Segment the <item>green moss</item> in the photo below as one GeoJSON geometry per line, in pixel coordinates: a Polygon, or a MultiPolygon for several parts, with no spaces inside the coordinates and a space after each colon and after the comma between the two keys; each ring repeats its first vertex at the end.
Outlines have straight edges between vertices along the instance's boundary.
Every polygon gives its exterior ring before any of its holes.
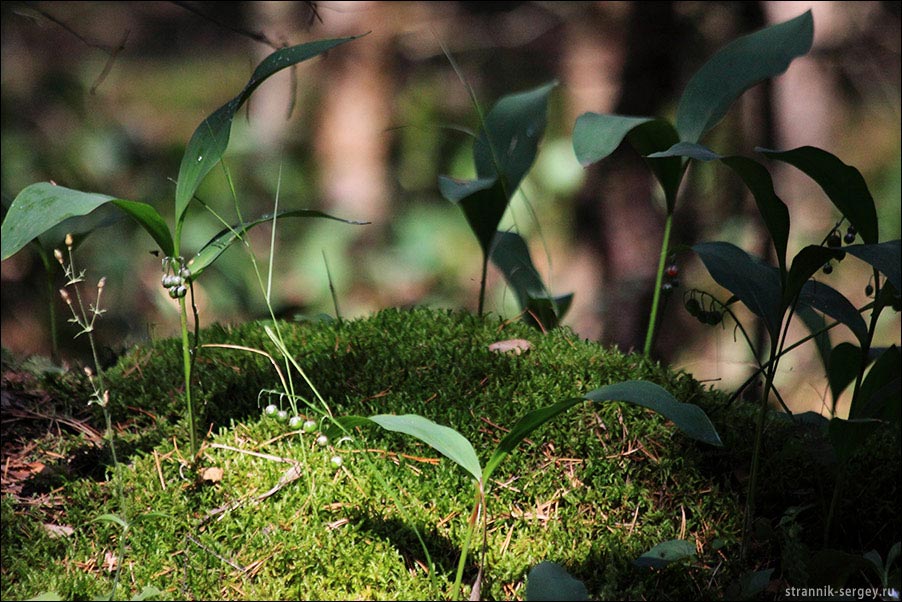
{"type": "MultiPolygon", "coordinates": [[[[744,406],[726,407],[723,395],[706,390],[689,375],[670,371],[639,357],[601,348],[561,328],[544,335],[522,325],[463,313],[420,309],[411,311],[387,310],[361,321],[279,324],[286,343],[334,415],[414,412],[455,428],[472,441],[483,463],[504,433],[524,412],[615,382],[639,378],[659,383],[681,400],[699,404],[709,413],[727,445],[720,450],[687,439],[657,414],[623,403],[578,406],[532,434],[500,467],[489,490],[488,562],[482,596],[491,599],[522,597],[528,568],[545,559],[562,563],[599,598],[720,598],[745,570],[778,565],[781,551],[764,538],[754,565],[740,566],[738,552],[745,481],[737,476],[749,466],[753,410],[744,406]],[[658,543],[681,537],[697,544],[698,560],[660,571],[640,570],[631,561],[658,543]],[[533,349],[520,355],[489,352],[489,343],[510,338],[529,339],[533,349]]],[[[473,483],[463,471],[415,440],[373,429],[360,432],[354,441],[329,450],[261,413],[268,402],[290,406],[289,399],[264,392],[278,390],[276,371],[266,357],[233,349],[203,348],[196,365],[204,423],[211,431],[202,465],[224,470],[220,483],[199,485],[185,471],[173,442],[184,444],[179,341],[167,340],[130,351],[110,372],[115,421],[122,426],[129,530],[122,583],[132,594],[151,584],[172,599],[429,599],[448,597],[473,500],[473,483]],[[265,500],[253,499],[277,484],[289,466],[275,457],[301,462],[302,476],[265,500]],[[424,540],[436,570],[433,581],[417,534],[424,540]],[[341,454],[344,466],[336,471],[328,459],[341,454]]],[[[102,569],[104,553],[117,551],[118,528],[90,520],[105,512],[121,512],[108,484],[74,476],[65,483],[66,509],[52,518],[73,525],[75,536],[50,541],[40,531],[48,516],[19,510],[3,499],[3,597],[22,598],[53,589],[69,598],[109,594],[110,575],[102,569]]],[[[818,436],[779,419],[769,425],[759,514],[775,528],[788,496],[799,495],[799,504],[829,498],[833,480],[828,464],[818,465],[810,444],[818,436]]],[[[898,495],[898,450],[884,444],[877,455],[885,470],[878,473],[865,457],[856,470],[874,473],[841,511],[842,533],[856,533],[878,548],[899,534],[899,518],[888,510],[898,495]],[[852,501],[875,515],[859,516],[852,501]]],[[[206,328],[202,342],[244,345],[277,354],[261,323],[206,328]]],[[[323,407],[296,373],[293,377],[300,411],[315,417],[323,407]]],[[[794,540],[814,545],[819,519],[811,518],[794,540]]],[[[472,562],[464,577],[471,584],[477,571],[472,562]]],[[[809,516],[823,517],[817,501],[809,516]]]]}

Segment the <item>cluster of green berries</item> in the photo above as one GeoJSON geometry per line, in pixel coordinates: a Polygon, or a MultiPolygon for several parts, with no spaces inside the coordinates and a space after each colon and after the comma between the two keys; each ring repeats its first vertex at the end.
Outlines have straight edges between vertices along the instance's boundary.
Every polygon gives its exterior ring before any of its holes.
{"type": "MultiPolygon", "coordinates": [[[[845,235],[841,236],[839,228],[835,227],[828,236],[825,243],[828,248],[839,249],[844,242],[847,245],[855,243],[857,232],[854,226],[849,225],[845,235]]],[[[829,260],[822,268],[823,273],[830,275],[833,270],[833,264],[829,260]]],[[[845,257],[845,253],[841,252],[836,261],[842,261],[845,257]]]]}
{"type": "Polygon", "coordinates": [[[706,310],[702,303],[695,296],[690,296],[685,302],[685,307],[688,313],[694,317],[703,324],[714,326],[720,324],[723,319],[723,311],[716,308],[713,300],[706,310]]]}
{"type": "Polygon", "coordinates": [[[183,257],[172,258],[167,257],[163,259],[163,267],[164,273],[161,280],[162,286],[168,289],[169,296],[174,299],[182,298],[186,295],[191,278],[191,273],[189,269],[185,264],[183,257]]]}
{"type": "MultiPolygon", "coordinates": [[[[289,417],[287,410],[281,410],[274,404],[269,404],[264,409],[264,415],[275,419],[281,422],[287,422],[290,428],[295,429],[300,429],[302,433],[311,434],[318,432],[318,426],[316,421],[296,415],[289,417]]],[[[325,447],[329,442],[329,438],[324,434],[320,433],[316,439],[316,444],[320,447],[325,447]]],[[[341,456],[335,455],[330,458],[330,463],[337,468],[341,466],[343,462],[341,456]]]]}
{"type": "Polygon", "coordinates": [[[670,293],[675,288],[679,287],[679,282],[678,278],[679,274],[679,269],[676,263],[676,259],[675,255],[670,255],[664,271],[664,276],[661,288],[664,293],[670,293]]]}

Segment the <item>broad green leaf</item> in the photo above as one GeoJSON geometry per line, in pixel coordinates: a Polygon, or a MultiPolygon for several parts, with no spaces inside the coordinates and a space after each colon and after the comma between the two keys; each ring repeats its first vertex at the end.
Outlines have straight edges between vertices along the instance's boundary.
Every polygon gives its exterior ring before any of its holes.
{"type": "Polygon", "coordinates": [[[609,156],[627,138],[632,146],[644,157],[664,190],[669,214],[673,212],[677,194],[683,173],[683,161],[678,158],[656,158],[652,154],[672,147],[680,139],[670,122],[650,117],[630,117],[606,114],[586,113],[578,118],[574,127],[573,140],[574,151],[582,166],[588,166],[609,156]]]}
{"type": "Polygon", "coordinates": [[[144,203],[125,200],[102,194],[82,192],[45,182],[30,185],[21,191],[14,200],[0,229],[0,245],[2,249],[2,261],[10,257],[31,241],[69,218],[85,215],[108,203],[114,205],[134,219],[151,235],[166,255],[173,255],[173,242],[165,221],[153,207],[144,203]]]}
{"type": "Polygon", "coordinates": [[[810,50],[813,39],[813,19],[810,11],[793,19],[736,39],[720,50],[700,68],[690,80],[682,96],[677,110],[676,127],[681,141],[698,142],[702,136],[719,122],[736,99],[748,89],[766,79],[781,74],[786,70],[793,59],[805,54],[810,50]]]}
{"type": "Polygon", "coordinates": [[[860,555],[832,549],[823,549],[813,553],[807,561],[808,583],[839,588],[847,586],[849,579],[860,571],[867,571],[871,564],[860,555]]]}
{"type": "Polygon", "coordinates": [[[843,324],[847,326],[858,339],[859,343],[863,345],[868,336],[867,325],[859,312],[846,297],[828,285],[809,279],[803,286],[799,298],[799,308],[807,306],[820,311],[843,324]]]}
{"type": "Polygon", "coordinates": [[[175,196],[175,216],[178,233],[184,218],[184,214],[195,193],[206,175],[219,161],[227,148],[233,119],[235,115],[259,85],[276,72],[321,54],[339,45],[358,38],[362,36],[353,36],[342,38],[316,41],[278,50],[272,53],[260,63],[240,93],[218,109],[204,120],[195,131],[187,146],[181,162],[175,196]]]}
{"type": "Polygon", "coordinates": [[[765,591],[770,582],[774,569],[772,568],[758,571],[744,573],[740,578],[740,598],[743,600],[751,600],[756,598],[765,591]]]}
{"type": "Polygon", "coordinates": [[[800,250],[792,260],[786,280],[786,286],[783,292],[783,299],[784,307],[790,307],[796,297],[808,283],[810,278],[821,269],[828,261],[842,257],[842,250],[816,245],[809,245],[800,250]]]}
{"type": "Polygon", "coordinates": [[[709,148],[696,142],[678,141],[666,149],[655,152],[648,155],[651,158],[685,157],[691,159],[706,162],[724,158],[722,156],[709,148]]]}
{"type": "Polygon", "coordinates": [[[485,258],[489,257],[492,241],[498,226],[506,210],[508,201],[501,183],[499,179],[483,179],[471,181],[456,180],[442,175],[439,179],[439,188],[445,198],[460,206],[481,247],[485,258]]]}
{"type": "MultiPolygon", "coordinates": [[[[208,267],[230,246],[236,241],[240,239],[244,232],[257,225],[268,222],[272,222],[274,218],[272,214],[268,214],[242,224],[237,224],[221,231],[209,241],[202,248],[189,263],[192,278],[196,278],[208,267]]],[[[282,219],[290,217],[319,218],[329,219],[355,225],[362,225],[368,223],[338,218],[316,210],[287,210],[277,214],[275,219],[282,219]]]]}
{"type": "Polygon", "coordinates": [[[834,347],[829,356],[828,369],[827,375],[834,405],[836,404],[841,394],[855,379],[861,366],[861,349],[857,346],[847,342],[843,342],[834,347]]]}
{"type": "Polygon", "coordinates": [[[482,477],[482,469],[474,449],[468,440],[455,430],[437,423],[418,415],[409,414],[405,415],[373,415],[368,420],[389,431],[403,433],[414,437],[425,443],[440,453],[453,461],[480,481],[482,477]]]}
{"type": "Polygon", "coordinates": [[[857,169],[844,163],[834,155],[817,147],[806,146],[787,151],[778,151],[763,149],[755,149],[770,157],[791,164],[811,177],[824,191],[832,202],[857,230],[865,243],[874,244],[878,243],[878,223],[875,205],[864,178],[857,169]]]}
{"type": "Polygon", "coordinates": [[[572,398],[530,412],[520,418],[498,445],[483,470],[483,482],[488,482],[491,475],[504,458],[510,453],[534,430],[570,408],[585,401],[581,398],[572,398]]]}
{"type": "Polygon", "coordinates": [[[634,565],[639,567],[662,568],[673,562],[685,559],[690,559],[696,557],[696,549],[694,545],[688,541],[675,539],[658,544],[637,559],[633,561],[634,565]]]}
{"type": "Polygon", "coordinates": [[[902,253],[902,240],[896,239],[891,241],[876,244],[854,245],[843,247],[844,251],[866,262],[881,272],[898,291],[902,291],[902,253]]]}
{"type": "Polygon", "coordinates": [[[655,121],[654,117],[631,117],[587,112],[580,116],[575,123],[572,139],[575,154],[580,163],[585,167],[604,159],[616,150],[625,138],[634,128],[649,122],[655,121]]]}
{"type": "Polygon", "coordinates": [[[545,130],[548,98],[552,89],[557,86],[557,82],[551,82],[530,91],[505,96],[497,102],[486,117],[474,144],[473,155],[478,178],[498,178],[502,180],[507,198],[512,197],[523,178],[533,164],[538,148],[538,143],[545,130]]]}
{"type": "Polygon", "coordinates": [[[679,402],[668,391],[653,383],[645,381],[625,381],[596,389],[586,394],[585,398],[595,402],[614,401],[627,401],[655,411],[674,423],[684,434],[696,440],[716,446],[722,446],[721,440],[715,428],[703,410],[694,404],[679,402]]]}
{"type": "Polygon", "coordinates": [[[900,401],[898,395],[900,379],[902,375],[902,359],[898,346],[892,345],[881,353],[876,359],[865,377],[858,395],[850,409],[849,417],[853,419],[867,418],[892,419],[899,414],[900,401]]]}
{"type": "Polygon", "coordinates": [[[801,304],[796,308],[796,313],[809,330],[814,336],[813,340],[825,371],[826,372],[828,368],[829,357],[831,352],[831,344],[828,333],[824,330],[826,326],[826,321],[821,313],[817,312],[813,308],[806,304],[801,304]]]}
{"type": "Polygon", "coordinates": [[[526,600],[530,602],[547,601],[584,601],[589,599],[587,589],[582,582],[574,578],[561,566],[552,562],[544,561],[533,567],[529,572],[526,584],[526,600]]]}
{"type": "Polygon", "coordinates": [[[733,244],[725,242],[704,242],[692,247],[702,260],[710,274],[717,283],[731,292],[753,312],[763,320],[772,340],[776,340],[782,320],[781,291],[779,271],[775,268],[764,263],[733,244]]]}
{"type": "Polygon", "coordinates": [[[520,235],[512,232],[496,232],[492,248],[491,260],[499,269],[512,289],[522,309],[527,310],[523,320],[545,329],[551,329],[556,327],[572,300],[572,294],[561,297],[552,297],[534,266],[526,243],[520,235]]]}
{"type": "Polygon", "coordinates": [[[882,424],[880,420],[868,418],[864,419],[852,419],[848,420],[835,417],[830,420],[828,427],[828,436],[836,453],[837,459],[841,462],[847,462],[872,434],[876,432],[882,424]]]}
{"type": "Polygon", "coordinates": [[[27,600],[30,602],[42,602],[59,601],[66,600],[61,595],[54,591],[46,591],[40,593],[36,596],[27,600]]]}
{"type": "Polygon", "coordinates": [[[752,193],[766,227],[771,236],[775,249],[781,274],[785,274],[787,270],[786,258],[790,224],[790,218],[788,209],[783,201],[776,195],[771,177],[766,168],[756,161],[744,157],[735,156],[724,158],[722,162],[729,167],[741,177],[746,186],[752,193]]]}

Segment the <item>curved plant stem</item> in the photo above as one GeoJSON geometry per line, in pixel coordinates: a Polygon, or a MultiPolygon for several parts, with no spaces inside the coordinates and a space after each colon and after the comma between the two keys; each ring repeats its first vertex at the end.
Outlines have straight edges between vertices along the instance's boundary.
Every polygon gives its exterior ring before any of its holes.
{"type": "Polygon", "coordinates": [[[456,600],[458,599],[461,582],[468,552],[476,526],[479,521],[480,517],[484,515],[484,510],[485,498],[481,483],[477,483],[476,500],[473,511],[469,520],[468,528],[461,552],[454,583],[452,588],[451,599],[456,600]]]}
{"type": "Polygon", "coordinates": [[[191,461],[192,465],[195,463],[198,450],[194,411],[191,393],[192,358],[190,336],[188,331],[187,316],[187,310],[185,298],[181,297],[179,301],[180,321],[182,342],[183,368],[184,373],[185,395],[189,433],[190,447],[192,460],[191,461]]]}
{"type": "Polygon", "coordinates": [[[652,349],[657,321],[657,317],[660,300],[663,277],[667,255],[669,251],[669,242],[673,220],[673,213],[668,213],[665,222],[664,230],[658,266],[655,283],[655,287],[647,332],[646,335],[643,353],[648,358],[652,349]]]}

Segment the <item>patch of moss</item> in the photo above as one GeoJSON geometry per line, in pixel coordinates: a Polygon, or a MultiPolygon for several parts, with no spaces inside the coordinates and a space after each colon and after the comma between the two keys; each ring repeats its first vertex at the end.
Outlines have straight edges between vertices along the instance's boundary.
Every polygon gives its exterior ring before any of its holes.
{"type": "MultiPolygon", "coordinates": [[[[362,320],[278,324],[285,342],[332,414],[416,413],[458,430],[472,442],[483,462],[516,419],[530,410],[579,395],[606,384],[632,379],[650,380],[708,411],[727,446],[718,450],[690,440],[655,413],[625,403],[581,404],[532,434],[500,467],[488,492],[489,531],[482,597],[489,599],[523,598],[527,570],[544,559],[562,563],[599,598],[721,598],[746,570],[781,566],[781,550],[764,537],[754,562],[743,566],[737,554],[755,409],[726,403],[724,396],[703,387],[688,375],[581,340],[565,327],[544,335],[521,324],[448,311],[391,309],[362,320]],[[658,543],[680,537],[696,544],[698,558],[658,571],[636,568],[631,561],[658,543]],[[488,344],[513,338],[527,339],[533,348],[522,354],[491,352],[488,344]]],[[[106,552],[116,552],[119,529],[90,519],[105,512],[124,513],[130,522],[122,583],[132,594],[151,584],[173,599],[429,599],[448,597],[473,501],[473,482],[463,471],[413,439],[369,428],[352,441],[321,448],[312,439],[261,413],[269,402],[289,408],[289,398],[278,395],[278,375],[267,357],[234,349],[202,348],[196,369],[203,424],[211,431],[202,466],[223,469],[222,481],[204,484],[186,473],[177,444],[185,445],[179,341],[166,340],[128,352],[108,374],[116,421],[126,442],[126,508],[120,508],[107,483],[72,476],[63,489],[70,503],[60,520],[70,520],[76,535],[48,544],[39,525],[47,516],[19,510],[3,499],[3,597],[22,598],[52,589],[70,599],[109,594],[110,576],[102,567],[106,552]],[[257,499],[284,477],[290,465],[277,458],[300,462],[302,475],[272,495],[257,499]],[[334,454],[344,459],[339,470],[329,462],[334,454]]],[[[775,529],[790,499],[813,505],[810,516],[824,516],[818,505],[832,493],[831,465],[812,452],[819,435],[777,418],[769,422],[758,512],[775,529]]],[[[849,550],[882,546],[900,535],[899,517],[887,511],[898,494],[899,450],[879,443],[879,470],[868,455],[856,459],[856,470],[871,477],[857,487],[839,515],[840,533],[859,535],[857,548],[845,535],[840,540],[849,550]]],[[[240,345],[268,351],[288,374],[261,323],[205,328],[201,342],[240,345]]],[[[316,418],[323,405],[297,373],[292,376],[299,412],[316,418]]],[[[794,540],[814,547],[819,520],[811,517],[794,540]]],[[[477,567],[471,561],[464,582],[475,580],[477,567]]]]}

